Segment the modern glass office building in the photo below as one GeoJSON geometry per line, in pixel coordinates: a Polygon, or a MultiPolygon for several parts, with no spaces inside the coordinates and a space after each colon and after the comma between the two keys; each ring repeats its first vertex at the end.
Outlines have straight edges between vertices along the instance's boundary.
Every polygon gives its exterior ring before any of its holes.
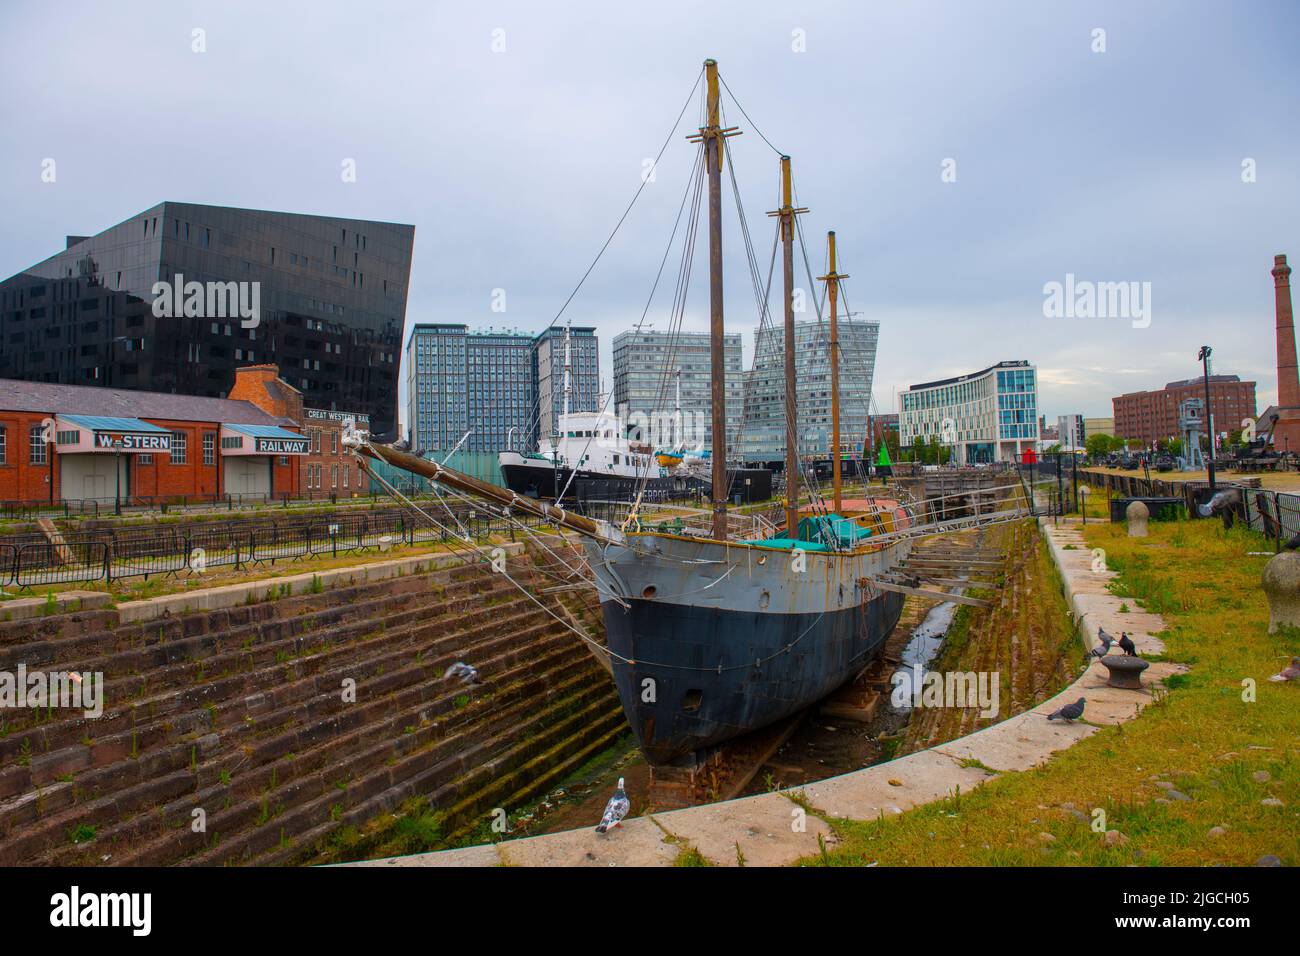
{"type": "Polygon", "coordinates": [[[931,444],[936,440],[955,449],[957,463],[969,464],[1019,460],[1026,449],[1034,447],[1039,437],[1036,369],[1026,360],[1002,362],[976,373],[943,380],[915,385],[899,394],[901,448],[909,448],[920,438],[931,444]]]}
{"type": "MultiPolygon", "coordinates": [[[[460,444],[461,451],[490,453],[536,447],[538,435],[549,435],[563,409],[564,328],[537,335],[512,330],[474,329],[459,323],[416,323],[408,337],[405,352],[407,392],[407,425],[412,448],[428,451],[448,451],[460,444]]],[[[599,406],[598,340],[594,328],[571,329],[571,411],[595,411],[599,406]]]]}
{"type": "MultiPolygon", "coordinates": [[[[533,371],[537,405],[533,418],[534,427],[530,447],[536,447],[539,438],[553,434],[564,405],[565,326],[552,326],[540,333],[533,341],[533,371]]],[[[570,332],[570,412],[598,411],[604,403],[600,391],[598,340],[594,327],[571,327],[570,332]]]]}
{"type": "Polygon", "coordinates": [[[532,372],[534,337],[527,333],[504,330],[471,330],[466,324],[420,323],[414,326],[407,342],[405,361],[408,395],[408,425],[413,449],[449,451],[464,439],[460,447],[465,452],[497,452],[525,442],[530,430],[536,400],[532,372]]]}
{"type": "Polygon", "coordinates": [[[399,356],[405,316],[414,231],[410,225],[165,201],[95,235],[66,237],[66,249],[0,283],[0,378],[223,397],[234,383],[236,367],[271,362],[311,407],[368,413],[376,437],[395,437],[399,356]]]}
{"type": "MultiPolygon", "coordinates": [[[[784,328],[775,324],[771,329],[755,331],[755,365],[745,379],[744,413],[739,444],[745,460],[751,462],[782,460],[786,446],[784,367],[784,328]]],[[[831,454],[831,412],[829,327],[824,321],[812,320],[795,324],[798,449],[800,456],[827,457],[831,454]]],[[[879,322],[845,320],[838,322],[840,359],[839,374],[840,393],[841,451],[860,455],[867,439],[868,421],[879,332],[879,322]]]]}
{"type": "MultiPolygon", "coordinates": [[[[681,332],[677,333],[631,330],[617,334],[612,343],[615,408],[617,412],[672,419],[676,405],[679,371],[683,435],[662,435],[663,444],[685,443],[689,448],[712,449],[712,377],[709,333],[681,332]]],[[[725,336],[724,349],[728,444],[734,443],[742,415],[744,379],[742,335],[734,332],[725,336]]],[[[662,422],[659,431],[666,431],[662,422]]]]}

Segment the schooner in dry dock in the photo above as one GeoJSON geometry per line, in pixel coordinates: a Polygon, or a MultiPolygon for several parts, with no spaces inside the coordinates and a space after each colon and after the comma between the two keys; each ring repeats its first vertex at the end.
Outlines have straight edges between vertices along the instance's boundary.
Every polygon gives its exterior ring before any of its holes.
{"type": "MultiPolygon", "coordinates": [[[[854,678],[871,664],[899,619],[909,578],[904,568],[915,537],[944,531],[943,523],[923,526],[909,503],[891,495],[844,500],[836,454],[831,501],[822,498],[814,485],[802,483],[796,438],[796,371],[790,350],[785,363],[786,481],[783,528],[747,514],[729,514],[726,491],[728,457],[722,447],[712,455],[712,507],[704,522],[662,521],[664,510],[641,505],[648,482],[640,481],[637,498],[619,524],[570,513],[559,505],[484,483],[434,463],[354,437],[351,444],[359,451],[502,506],[502,513],[521,511],[536,514],[582,537],[591,583],[600,594],[611,668],[629,724],[651,763],[695,762],[718,744],[802,710],[854,678]],[[801,484],[810,501],[801,505],[801,484]]],[[[695,197],[708,196],[712,434],[726,436],[721,184],[728,140],[741,131],[721,124],[717,63],[705,61],[705,124],[689,139],[698,144],[695,197]]],[[[777,219],[783,263],[785,343],[794,343],[793,248],[800,209],[794,206],[790,157],[780,157],[781,207],[769,214],[777,219]]],[[[833,233],[829,234],[827,283],[834,381],[838,381],[837,304],[839,282],[833,233]]],[[[838,394],[833,388],[832,448],[840,448],[838,394]]],[[[1003,511],[984,520],[1005,520],[1016,513],[1003,511]]]]}

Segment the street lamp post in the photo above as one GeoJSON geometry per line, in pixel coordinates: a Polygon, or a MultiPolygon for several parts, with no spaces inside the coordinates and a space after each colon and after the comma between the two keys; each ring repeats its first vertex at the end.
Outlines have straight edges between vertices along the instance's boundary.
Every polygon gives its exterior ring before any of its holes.
{"type": "Polygon", "coordinates": [[[118,438],[114,441],[115,459],[115,478],[116,482],[115,505],[115,515],[121,516],[121,459],[122,439],[118,438]]]}
{"type": "Polygon", "coordinates": [[[1062,461],[1062,452],[1058,451],[1056,457],[1056,462],[1057,482],[1058,488],[1056,513],[1057,519],[1056,523],[1059,525],[1059,519],[1063,512],[1063,484],[1062,461]]]}
{"type": "Polygon", "coordinates": [[[1072,442],[1071,458],[1072,462],[1072,486],[1073,510],[1077,511],[1079,507],[1078,496],[1079,489],[1077,471],[1078,456],[1072,442]]]}
{"type": "Polygon", "coordinates": [[[1215,493],[1216,487],[1214,451],[1214,438],[1210,400],[1210,388],[1208,362],[1213,350],[1209,345],[1203,345],[1198,352],[1198,359],[1203,362],[1205,405],[1205,420],[1208,438],[1208,446],[1207,469],[1211,496],[1215,493]]]}

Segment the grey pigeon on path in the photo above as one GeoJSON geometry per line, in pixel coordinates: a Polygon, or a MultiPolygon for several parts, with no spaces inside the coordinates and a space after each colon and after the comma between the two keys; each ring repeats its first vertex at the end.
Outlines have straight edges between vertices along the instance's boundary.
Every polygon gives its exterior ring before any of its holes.
{"type": "Polygon", "coordinates": [[[444,679],[455,677],[459,678],[464,684],[469,685],[478,684],[482,682],[480,676],[474,667],[461,661],[457,661],[448,668],[444,675],[444,679]]]}
{"type": "Polygon", "coordinates": [[[1134,643],[1129,637],[1126,632],[1122,632],[1121,637],[1119,641],[1119,645],[1126,655],[1131,656],[1136,656],[1136,648],[1134,643]]]}
{"type": "Polygon", "coordinates": [[[1088,656],[1095,657],[1099,659],[1105,656],[1114,642],[1114,638],[1099,627],[1099,639],[1102,645],[1089,651],[1088,656]]]}
{"type": "Polygon", "coordinates": [[[1047,719],[1050,721],[1059,717],[1064,720],[1071,723],[1083,716],[1086,700],[1081,697],[1075,703],[1066,705],[1049,715],[1047,719]]]}
{"type": "Polygon", "coordinates": [[[620,777],[614,794],[608,802],[600,822],[595,828],[597,833],[604,833],[612,827],[620,826],[622,820],[630,810],[630,801],[624,790],[624,778],[620,777]]]}
{"type": "Polygon", "coordinates": [[[1273,682],[1285,682],[1300,679],[1300,657],[1292,657],[1289,665],[1277,674],[1268,679],[1273,682]]]}

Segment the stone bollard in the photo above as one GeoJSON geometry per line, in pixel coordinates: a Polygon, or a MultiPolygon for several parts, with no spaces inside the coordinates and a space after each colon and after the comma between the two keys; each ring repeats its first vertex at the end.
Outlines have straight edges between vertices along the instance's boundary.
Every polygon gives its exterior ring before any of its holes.
{"type": "Polygon", "coordinates": [[[1149,509],[1142,501],[1133,501],[1127,507],[1125,512],[1127,521],[1129,537],[1145,537],[1148,533],[1148,527],[1149,509]]]}
{"type": "Polygon", "coordinates": [[[1273,556],[1267,563],[1262,576],[1262,585],[1270,608],[1269,634],[1275,634],[1281,626],[1300,627],[1300,553],[1285,550],[1273,556]]]}
{"type": "Polygon", "coordinates": [[[1108,685],[1112,687],[1124,689],[1142,689],[1141,673],[1150,666],[1148,662],[1137,656],[1114,654],[1107,654],[1100,659],[1101,663],[1107,668],[1109,674],[1108,685]]]}

